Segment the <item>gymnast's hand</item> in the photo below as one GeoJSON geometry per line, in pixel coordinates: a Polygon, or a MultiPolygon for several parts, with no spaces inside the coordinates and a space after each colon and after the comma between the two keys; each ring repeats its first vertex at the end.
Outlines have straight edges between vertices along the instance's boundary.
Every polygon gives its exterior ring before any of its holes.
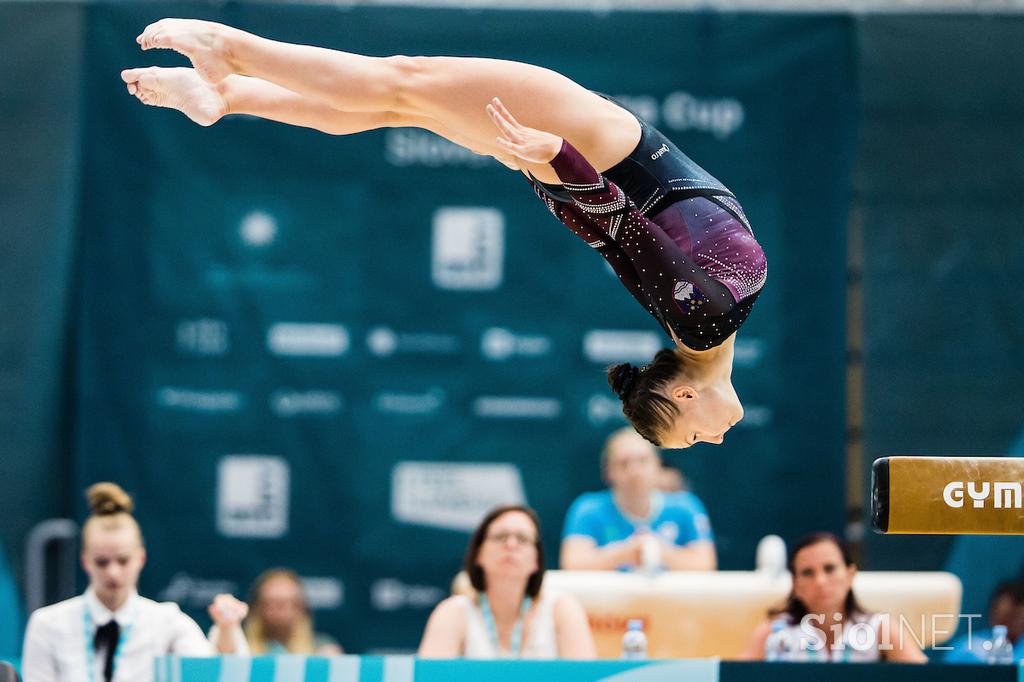
{"type": "Polygon", "coordinates": [[[497,97],[487,107],[488,113],[501,134],[497,139],[498,144],[511,155],[528,163],[537,164],[547,164],[557,156],[562,146],[562,138],[553,134],[524,126],[515,119],[497,97]]]}

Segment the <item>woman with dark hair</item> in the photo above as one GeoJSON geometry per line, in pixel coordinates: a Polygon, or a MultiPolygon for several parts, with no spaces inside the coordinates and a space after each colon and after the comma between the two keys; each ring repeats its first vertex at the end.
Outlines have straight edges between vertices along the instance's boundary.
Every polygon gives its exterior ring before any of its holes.
{"type": "Polygon", "coordinates": [[[799,541],[791,551],[788,564],[792,577],[792,588],[784,606],[769,612],[768,620],[757,627],[739,658],[749,660],[765,659],[767,640],[774,630],[784,632],[789,644],[785,660],[834,662],[873,662],[881,660],[911,663],[927,663],[927,658],[917,645],[912,634],[906,631],[891,632],[887,614],[871,613],[860,606],[853,592],[852,585],[857,570],[846,544],[833,534],[822,532],[809,535],[799,541]]]}
{"type": "Polygon", "coordinates": [[[164,19],[149,26],[136,38],[142,49],[173,49],[189,58],[195,69],[136,68],[121,72],[129,93],[148,105],[178,109],[199,125],[210,126],[227,114],[246,114],[341,135],[386,127],[420,127],[525,174],[552,213],[607,260],[631,295],[653,315],[674,344],[642,369],[625,363],[609,369],[608,382],[623,402],[623,411],[641,435],[662,447],[683,448],[698,442],[721,443],[725,432],[744,416],[731,381],[735,333],[747,317],[768,275],[766,260],[740,204],[728,188],[682,153],[667,137],[621,105],[545,68],[506,60],[447,57],[373,57],[270,40],[228,26],[197,20],[164,19]]]}
{"type": "Polygon", "coordinates": [[[520,658],[549,659],[554,658],[591,659],[595,657],[595,649],[584,610],[572,596],[542,590],[544,570],[544,554],[536,512],[527,507],[514,505],[499,507],[488,513],[472,535],[464,561],[464,569],[474,590],[472,595],[457,594],[443,601],[436,607],[427,624],[418,654],[427,658],[520,658]]]}

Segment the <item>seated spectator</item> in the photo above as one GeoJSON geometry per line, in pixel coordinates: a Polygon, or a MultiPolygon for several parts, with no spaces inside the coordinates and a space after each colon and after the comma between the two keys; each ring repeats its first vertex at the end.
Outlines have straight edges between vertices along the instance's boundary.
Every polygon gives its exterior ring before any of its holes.
{"type": "Polygon", "coordinates": [[[252,653],[258,655],[298,654],[324,656],[342,655],[343,650],[330,635],[315,632],[310,611],[300,578],[291,570],[279,568],[266,571],[257,578],[250,590],[250,614],[245,623],[244,631],[252,653]]]}
{"type": "Polygon", "coordinates": [[[685,492],[688,488],[687,482],[681,470],[678,466],[664,462],[662,462],[657,478],[656,488],[663,493],[685,492]]]}
{"type": "Polygon", "coordinates": [[[787,643],[780,659],[791,661],[847,662],[876,662],[881,660],[911,663],[924,663],[928,661],[909,632],[891,632],[887,615],[869,613],[858,604],[853,592],[852,585],[857,569],[845,544],[831,533],[815,533],[801,540],[794,546],[789,558],[789,569],[792,575],[792,588],[784,606],[769,613],[769,619],[757,627],[740,659],[761,660],[766,657],[766,645],[775,621],[781,620],[787,643]]]}
{"type": "Polygon", "coordinates": [[[463,565],[474,591],[473,595],[457,594],[442,601],[434,610],[427,624],[418,654],[426,658],[450,658],[461,657],[479,659],[514,658],[543,659],[591,659],[595,657],[595,648],[585,612],[573,597],[542,589],[544,570],[544,555],[538,519],[532,509],[521,506],[506,506],[491,510],[472,535],[463,565]]]}
{"type": "Polygon", "coordinates": [[[88,488],[87,495],[92,513],[82,530],[82,565],[89,577],[89,585],[84,594],[37,610],[31,616],[26,630],[22,667],[24,678],[29,682],[80,682],[87,680],[106,682],[145,682],[154,679],[154,657],[170,654],[195,657],[227,653],[248,654],[240,623],[247,611],[246,604],[225,593],[217,596],[208,609],[215,625],[207,638],[196,623],[171,602],[159,603],[140,596],[137,591],[138,578],[147,558],[140,528],[132,515],[133,501],[120,487],[112,483],[98,483],[88,488]]]}
{"type": "Polygon", "coordinates": [[[706,511],[700,500],[691,492],[662,492],[657,489],[662,460],[657,448],[629,427],[614,432],[607,440],[602,456],[602,471],[610,490],[583,494],[574,501],[566,517],[561,552],[561,568],[568,570],[628,570],[639,567],[651,569],[664,568],[671,570],[715,570],[716,556],[712,532],[706,511]]]}
{"type": "Polygon", "coordinates": [[[985,663],[988,652],[984,650],[985,642],[991,641],[993,636],[992,627],[1003,624],[1007,629],[1007,637],[1014,646],[1014,653],[1017,660],[1024,659],[1024,585],[1020,581],[1005,581],[998,586],[990,599],[988,607],[988,628],[972,620],[970,630],[947,644],[950,648],[942,659],[946,663],[985,663]]]}

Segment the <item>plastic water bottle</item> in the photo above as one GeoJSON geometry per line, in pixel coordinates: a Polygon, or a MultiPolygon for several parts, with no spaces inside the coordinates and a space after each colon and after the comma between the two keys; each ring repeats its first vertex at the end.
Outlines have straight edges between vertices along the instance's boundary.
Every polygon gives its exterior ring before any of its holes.
{"type": "Polygon", "coordinates": [[[788,624],[784,618],[778,618],[772,622],[772,627],[771,632],[765,642],[765,660],[771,662],[785,661],[790,659],[792,646],[788,630],[788,624]]]}
{"type": "Polygon", "coordinates": [[[626,632],[623,637],[621,657],[624,660],[645,660],[647,657],[647,638],[644,632],[643,625],[643,621],[639,619],[631,619],[628,623],[628,627],[626,632]]]}
{"type": "Polygon", "coordinates": [[[1007,628],[1005,625],[995,625],[992,629],[992,639],[984,643],[982,648],[986,650],[986,662],[991,665],[1014,664],[1014,653],[1013,646],[1008,639],[1007,628]]]}
{"type": "Polygon", "coordinates": [[[649,575],[655,575],[660,571],[662,564],[661,547],[658,538],[650,532],[640,535],[641,541],[641,565],[643,572],[649,575]]]}

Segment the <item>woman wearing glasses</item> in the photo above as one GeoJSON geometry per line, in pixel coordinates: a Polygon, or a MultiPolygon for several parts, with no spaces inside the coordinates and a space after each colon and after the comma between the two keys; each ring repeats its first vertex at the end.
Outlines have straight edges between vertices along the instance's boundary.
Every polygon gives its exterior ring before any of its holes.
{"type": "Polygon", "coordinates": [[[523,506],[504,506],[492,510],[475,530],[466,553],[464,567],[474,591],[473,595],[455,595],[440,603],[429,618],[418,654],[427,658],[474,658],[591,659],[595,657],[595,648],[584,611],[572,596],[542,590],[544,555],[538,520],[533,510],[523,506]]]}

